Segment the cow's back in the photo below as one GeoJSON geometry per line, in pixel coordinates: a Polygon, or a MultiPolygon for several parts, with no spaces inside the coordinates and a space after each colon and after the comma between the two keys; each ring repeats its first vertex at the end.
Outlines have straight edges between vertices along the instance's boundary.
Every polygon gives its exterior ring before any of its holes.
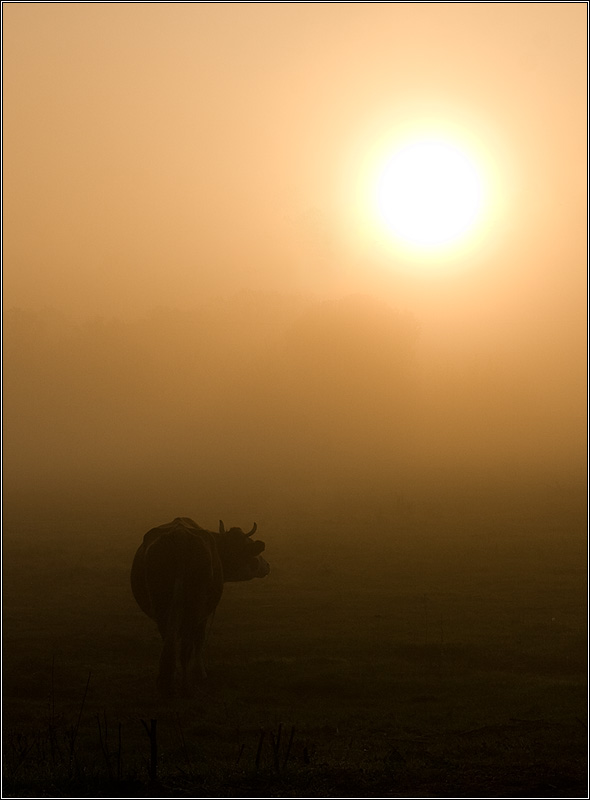
{"type": "Polygon", "coordinates": [[[150,530],[144,537],[144,542],[137,552],[132,569],[132,589],[135,597],[142,610],[156,621],[163,637],[171,624],[176,633],[190,635],[192,629],[210,616],[215,609],[221,597],[223,586],[223,574],[214,534],[201,528],[188,518],[177,518],[173,522],[150,530]]]}

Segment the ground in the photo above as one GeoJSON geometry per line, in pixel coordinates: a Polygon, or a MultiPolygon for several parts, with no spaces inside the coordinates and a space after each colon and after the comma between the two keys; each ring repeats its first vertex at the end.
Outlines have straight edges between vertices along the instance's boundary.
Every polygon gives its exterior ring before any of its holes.
{"type": "MultiPolygon", "coordinates": [[[[74,504],[58,497],[33,504],[20,497],[6,498],[4,529],[4,796],[247,796],[360,797],[488,796],[587,797],[586,640],[586,529],[584,488],[524,486],[469,495],[393,495],[379,503],[319,504],[292,515],[264,508],[257,519],[272,571],[267,579],[226,586],[205,650],[209,679],[187,700],[160,701],[154,690],[160,644],[156,626],[137,609],[128,586],[131,561],[145,530],[168,519],[151,518],[147,506],[74,504]]],[[[176,512],[199,520],[199,509],[182,507],[176,512]]]]}

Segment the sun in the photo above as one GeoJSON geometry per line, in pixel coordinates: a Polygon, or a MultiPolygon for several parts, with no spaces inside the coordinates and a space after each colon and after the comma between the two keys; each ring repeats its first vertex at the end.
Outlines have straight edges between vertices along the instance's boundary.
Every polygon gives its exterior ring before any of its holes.
{"type": "Polygon", "coordinates": [[[400,243],[412,249],[428,252],[446,248],[463,239],[476,225],[482,214],[485,197],[484,180],[476,162],[465,149],[445,139],[437,137],[424,137],[411,140],[399,146],[385,161],[377,172],[374,193],[377,215],[389,233],[400,243]]]}
{"type": "Polygon", "coordinates": [[[353,138],[344,153],[342,176],[335,186],[334,201],[340,213],[339,237],[346,262],[382,274],[408,275],[413,278],[455,276],[482,264],[510,229],[514,215],[514,192],[505,179],[511,166],[504,143],[493,130],[470,119],[450,121],[434,118],[399,120],[393,125],[370,125],[353,138]]]}

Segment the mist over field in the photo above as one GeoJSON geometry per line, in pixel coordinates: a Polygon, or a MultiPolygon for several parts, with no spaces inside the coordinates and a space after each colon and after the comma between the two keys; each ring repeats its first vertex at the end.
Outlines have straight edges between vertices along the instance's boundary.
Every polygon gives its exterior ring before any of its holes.
{"type": "Polygon", "coordinates": [[[3,3],[3,796],[587,797],[587,7],[584,3],[3,3]],[[203,614],[210,620],[203,651],[207,680],[159,679],[181,632],[203,636],[203,614]],[[153,532],[169,522],[170,539],[153,532]]]}
{"type": "Polygon", "coordinates": [[[6,796],[292,796],[581,796],[585,787],[587,642],[583,376],[580,361],[534,350],[512,350],[428,340],[419,318],[373,297],[354,295],[334,299],[250,292],[213,300],[189,312],[162,308],[132,319],[77,319],[52,311],[11,310],[5,314],[4,405],[4,790],[6,796]],[[132,559],[147,530],[184,514],[214,531],[219,520],[248,529],[255,520],[272,571],[262,580],[226,585],[204,648],[208,677],[189,698],[162,699],[155,689],[161,643],[155,624],[137,608],[128,583],[132,559]]]}
{"type": "Polygon", "coordinates": [[[560,482],[583,478],[585,451],[584,426],[584,367],[580,352],[555,353],[535,346],[446,345],[426,340],[420,319],[371,296],[351,295],[332,300],[274,293],[246,292],[204,303],[192,311],[161,308],[134,319],[98,318],[76,321],[60,312],[11,309],[4,316],[5,491],[33,491],[37,488],[99,501],[113,492],[124,502],[124,496],[149,495],[196,507],[261,507],[296,502],[318,506],[352,494],[369,504],[420,487],[467,483],[560,482]]]}

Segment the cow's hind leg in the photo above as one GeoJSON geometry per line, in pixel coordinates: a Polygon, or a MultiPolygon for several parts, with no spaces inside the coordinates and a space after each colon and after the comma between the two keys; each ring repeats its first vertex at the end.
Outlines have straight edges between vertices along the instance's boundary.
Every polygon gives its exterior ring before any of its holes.
{"type": "Polygon", "coordinates": [[[176,656],[175,651],[175,640],[173,636],[169,635],[164,638],[159,667],[159,673],[157,683],[157,687],[160,694],[164,696],[170,696],[173,692],[173,681],[174,677],[176,656]]]}
{"type": "Polygon", "coordinates": [[[206,632],[207,620],[197,624],[193,631],[192,637],[182,641],[180,658],[182,670],[183,691],[190,693],[192,686],[201,682],[207,677],[203,662],[202,653],[206,632]]]}
{"type": "Polygon", "coordinates": [[[194,648],[194,643],[192,639],[188,638],[182,638],[180,645],[180,655],[181,677],[182,694],[189,697],[192,693],[192,689],[189,672],[190,664],[194,648]]]}

